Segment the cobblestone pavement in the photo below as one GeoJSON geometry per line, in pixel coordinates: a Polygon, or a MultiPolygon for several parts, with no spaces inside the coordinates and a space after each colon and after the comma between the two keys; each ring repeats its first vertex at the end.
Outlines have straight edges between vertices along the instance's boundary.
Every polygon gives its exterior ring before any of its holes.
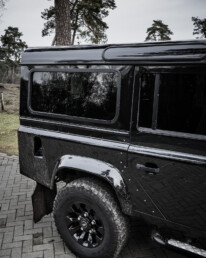
{"type": "MultiPolygon", "coordinates": [[[[74,258],[76,257],[63,243],[58,234],[53,221],[52,215],[46,216],[39,223],[34,224],[32,220],[33,215],[32,210],[31,195],[35,186],[35,182],[19,174],[19,169],[18,158],[14,156],[9,157],[0,153],[0,257],[20,258],[32,258],[36,257],[51,258],[74,258]]],[[[187,257],[173,252],[159,246],[152,242],[149,237],[149,231],[146,226],[137,223],[132,229],[132,233],[129,241],[119,258],[152,258],[156,257],[161,258],[182,258],[187,257]]]]}

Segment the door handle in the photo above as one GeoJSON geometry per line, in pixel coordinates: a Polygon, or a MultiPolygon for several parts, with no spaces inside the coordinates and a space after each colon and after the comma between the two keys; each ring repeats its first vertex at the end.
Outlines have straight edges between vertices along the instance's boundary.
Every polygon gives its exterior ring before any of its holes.
{"type": "Polygon", "coordinates": [[[141,169],[146,171],[145,172],[152,174],[156,174],[160,172],[160,169],[156,166],[157,165],[153,163],[144,165],[140,164],[137,163],[136,166],[137,169],[141,169]]]}

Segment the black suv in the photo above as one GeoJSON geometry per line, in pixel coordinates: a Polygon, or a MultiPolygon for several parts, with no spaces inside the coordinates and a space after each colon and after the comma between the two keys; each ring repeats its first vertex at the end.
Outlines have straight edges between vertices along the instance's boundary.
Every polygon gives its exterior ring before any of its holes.
{"type": "Polygon", "coordinates": [[[117,257],[128,238],[129,217],[138,217],[154,225],[153,239],[162,244],[178,247],[206,257],[205,245],[206,233],[206,40],[191,41],[114,45],[80,46],[39,48],[29,48],[23,54],[21,64],[21,92],[19,140],[20,172],[38,182],[32,197],[35,223],[53,210],[56,226],[61,236],[69,248],[78,256],[88,258],[117,257]],[[57,185],[61,181],[67,184],[58,192],[57,185]]]}

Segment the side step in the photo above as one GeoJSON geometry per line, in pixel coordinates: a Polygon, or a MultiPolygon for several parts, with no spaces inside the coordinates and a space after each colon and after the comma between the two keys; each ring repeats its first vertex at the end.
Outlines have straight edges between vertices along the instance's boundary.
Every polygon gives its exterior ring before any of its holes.
{"type": "Polygon", "coordinates": [[[152,239],[156,242],[162,245],[173,247],[183,250],[187,252],[189,252],[198,255],[202,257],[206,257],[206,250],[200,249],[187,243],[182,242],[177,240],[171,239],[163,239],[163,237],[157,232],[153,232],[152,235],[152,239]]]}

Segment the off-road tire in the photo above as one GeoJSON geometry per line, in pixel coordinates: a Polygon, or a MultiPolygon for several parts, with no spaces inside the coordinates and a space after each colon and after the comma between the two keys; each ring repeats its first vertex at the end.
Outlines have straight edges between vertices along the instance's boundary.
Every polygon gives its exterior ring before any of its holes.
{"type": "Polygon", "coordinates": [[[129,232],[129,221],[127,217],[122,213],[116,198],[106,186],[102,182],[97,179],[82,178],[71,182],[64,188],[58,193],[54,202],[54,217],[56,226],[59,233],[63,240],[71,251],[79,257],[84,258],[117,258],[127,240],[129,232]],[[103,222],[104,232],[104,236],[102,242],[96,247],[89,248],[81,245],[73,236],[68,229],[65,218],[67,213],[68,207],[75,201],[73,200],[78,200],[84,202],[92,203],[94,210],[101,218],[103,222]]]}

